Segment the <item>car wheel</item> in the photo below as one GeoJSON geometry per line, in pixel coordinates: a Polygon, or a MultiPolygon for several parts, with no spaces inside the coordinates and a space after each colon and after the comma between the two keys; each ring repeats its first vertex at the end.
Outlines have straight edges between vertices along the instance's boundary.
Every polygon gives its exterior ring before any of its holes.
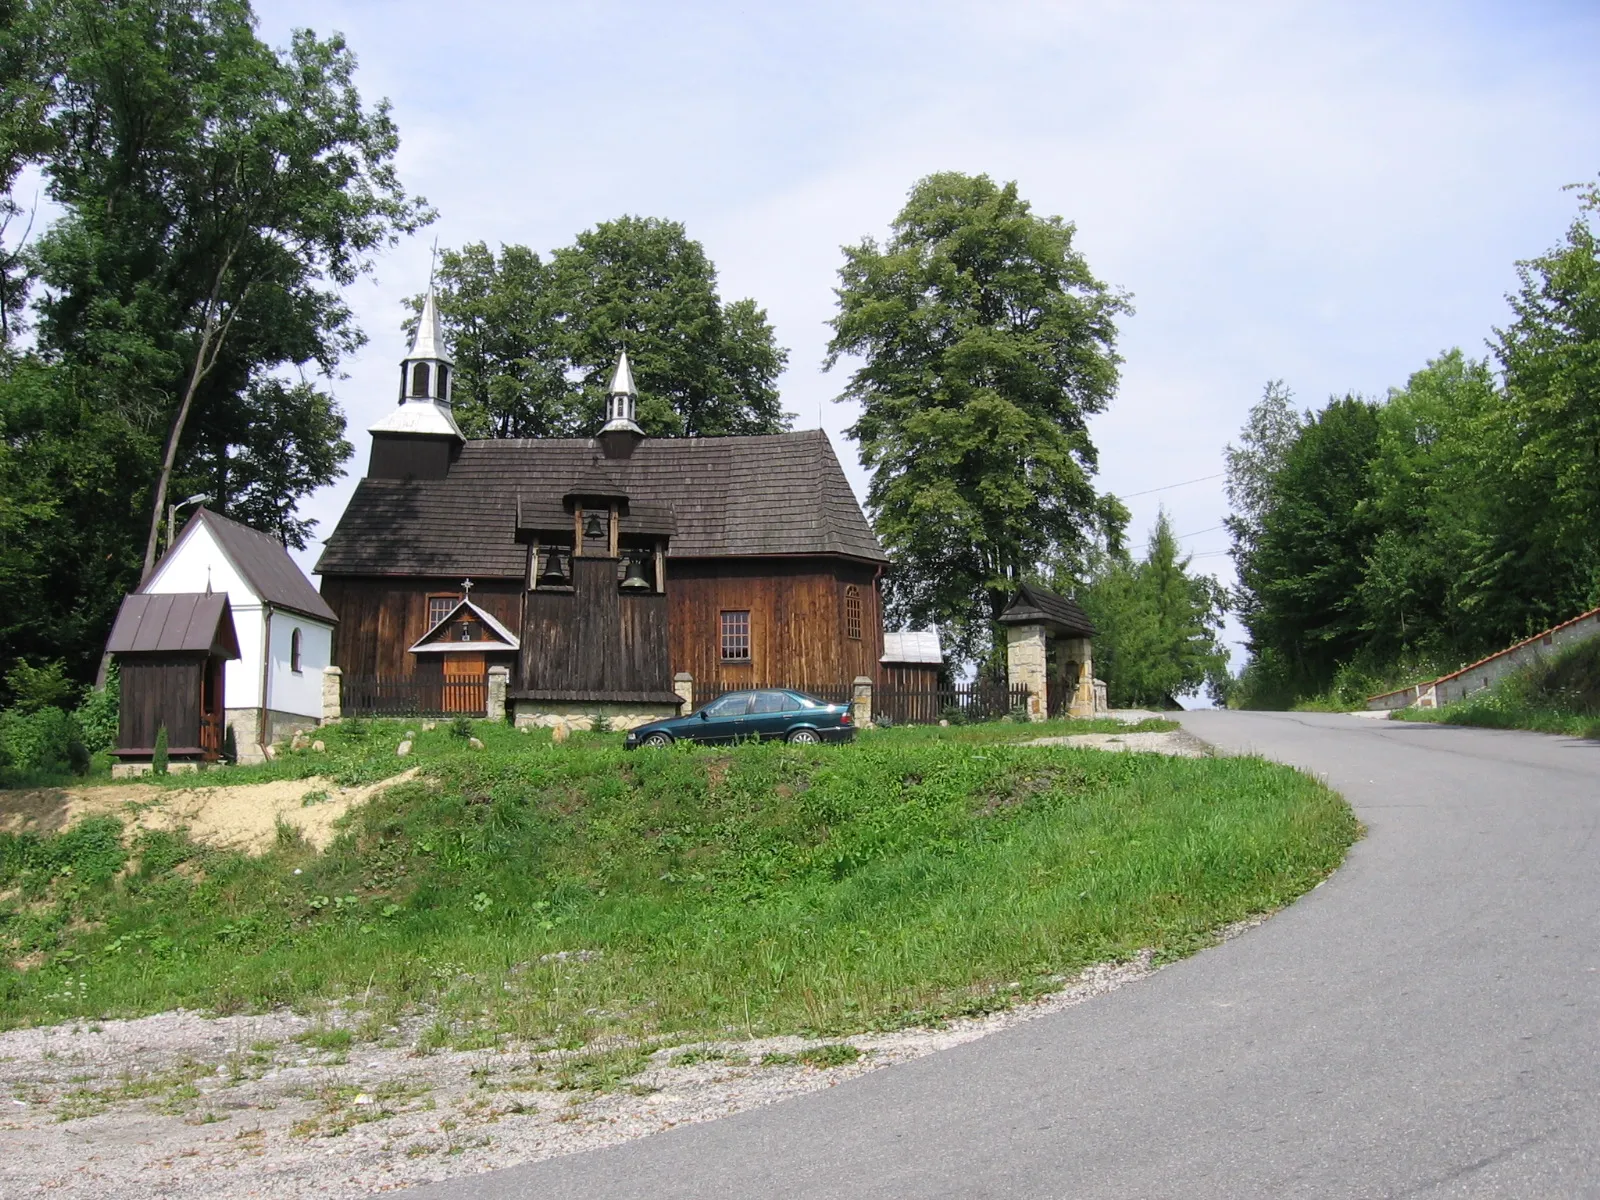
{"type": "Polygon", "coordinates": [[[670,736],[661,732],[655,732],[646,736],[642,741],[643,746],[658,748],[663,748],[673,744],[670,736]]]}
{"type": "Polygon", "coordinates": [[[811,745],[820,743],[821,739],[816,731],[808,728],[795,729],[788,734],[787,741],[792,744],[811,745]]]}

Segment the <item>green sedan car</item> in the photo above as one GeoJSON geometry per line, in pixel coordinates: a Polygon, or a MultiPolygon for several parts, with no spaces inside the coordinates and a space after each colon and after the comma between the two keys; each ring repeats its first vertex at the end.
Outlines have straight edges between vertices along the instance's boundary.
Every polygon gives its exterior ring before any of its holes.
{"type": "Polygon", "coordinates": [[[763,689],[725,693],[689,715],[649,723],[627,733],[626,748],[667,746],[676,741],[724,743],[750,738],[761,740],[780,739],[799,744],[851,741],[856,733],[849,704],[831,704],[802,692],[786,689],[763,689]]]}

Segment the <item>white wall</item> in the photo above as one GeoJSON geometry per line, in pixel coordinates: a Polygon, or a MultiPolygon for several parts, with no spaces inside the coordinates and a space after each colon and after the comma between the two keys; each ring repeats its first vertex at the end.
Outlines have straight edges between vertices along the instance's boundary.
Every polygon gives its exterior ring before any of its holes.
{"type": "Polygon", "coordinates": [[[204,525],[197,525],[182,538],[176,553],[167,556],[145,586],[147,592],[159,594],[227,592],[240,649],[240,658],[226,662],[224,672],[224,703],[227,708],[260,708],[262,685],[262,619],[260,599],[242,578],[204,525]]]}
{"type": "MultiPolygon", "coordinates": [[[[156,594],[227,592],[240,648],[240,658],[225,663],[224,700],[227,709],[263,708],[263,609],[259,598],[239,574],[205,526],[197,525],[183,537],[177,551],[164,561],[143,590],[156,594]]],[[[271,675],[266,706],[274,711],[320,718],[321,712],[322,671],[331,661],[332,626],[276,609],[271,613],[271,675]],[[302,671],[297,674],[290,669],[292,630],[302,630],[302,671]]]]}
{"type": "Polygon", "coordinates": [[[267,706],[274,711],[321,718],[323,669],[330,664],[332,627],[289,612],[274,610],[271,616],[271,678],[267,706]],[[302,634],[301,654],[302,670],[298,673],[291,671],[291,638],[297,628],[302,634]]]}

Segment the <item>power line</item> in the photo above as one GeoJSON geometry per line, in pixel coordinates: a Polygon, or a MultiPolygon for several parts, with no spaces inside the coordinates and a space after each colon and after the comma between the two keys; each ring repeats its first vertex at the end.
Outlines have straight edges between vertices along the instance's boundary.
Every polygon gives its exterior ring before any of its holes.
{"type": "Polygon", "coordinates": [[[1132,493],[1118,498],[1128,499],[1198,483],[1223,478],[1227,472],[1220,472],[1212,475],[1132,493]]]}

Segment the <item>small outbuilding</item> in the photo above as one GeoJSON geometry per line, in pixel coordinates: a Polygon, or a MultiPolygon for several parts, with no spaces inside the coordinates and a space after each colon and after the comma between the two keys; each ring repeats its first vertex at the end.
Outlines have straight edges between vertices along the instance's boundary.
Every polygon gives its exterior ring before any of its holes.
{"type": "Polygon", "coordinates": [[[1077,602],[1034,583],[1022,583],[998,621],[1007,628],[1008,681],[1011,688],[1026,687],[1029,691],[1028,710],[1030,719],[1039,720],[1054,716],[1091,717],[1105,708],[1104,693],[1094,680],[1092,642],[1096,630],[1077,602]]]}
{"type": "Polygon", "coordinates": [[[885,631],[874,708],[875,719],[880,715],[893,723],[932,723],[939,719],[946,700],[940,693],[948,685],[938,629],[931,628],[924,630],[902,631],[885,631]]]}
{"type": "Polygon", "coordinates": [[[200,593],[133,594],[124,598],[107,646],[119,666],[121,697],[114,772],[118,777],[149,772],[161,729],[166,730],[170,764],[188,769],[224,756],[225,664],[241,657],[228,595],[200,593]]]}
{"type": "Polygon", "coordinates": [[[225,668],[228,705],[225,715],[240,762],[262,761],[266,746],[318,725],[323,715],[324,670],[331,664],[336,616],[278,539],[200,507],[139,590],[149,594],[219,593],[228,596],[237,630],[240,651],[225,668]]]}

